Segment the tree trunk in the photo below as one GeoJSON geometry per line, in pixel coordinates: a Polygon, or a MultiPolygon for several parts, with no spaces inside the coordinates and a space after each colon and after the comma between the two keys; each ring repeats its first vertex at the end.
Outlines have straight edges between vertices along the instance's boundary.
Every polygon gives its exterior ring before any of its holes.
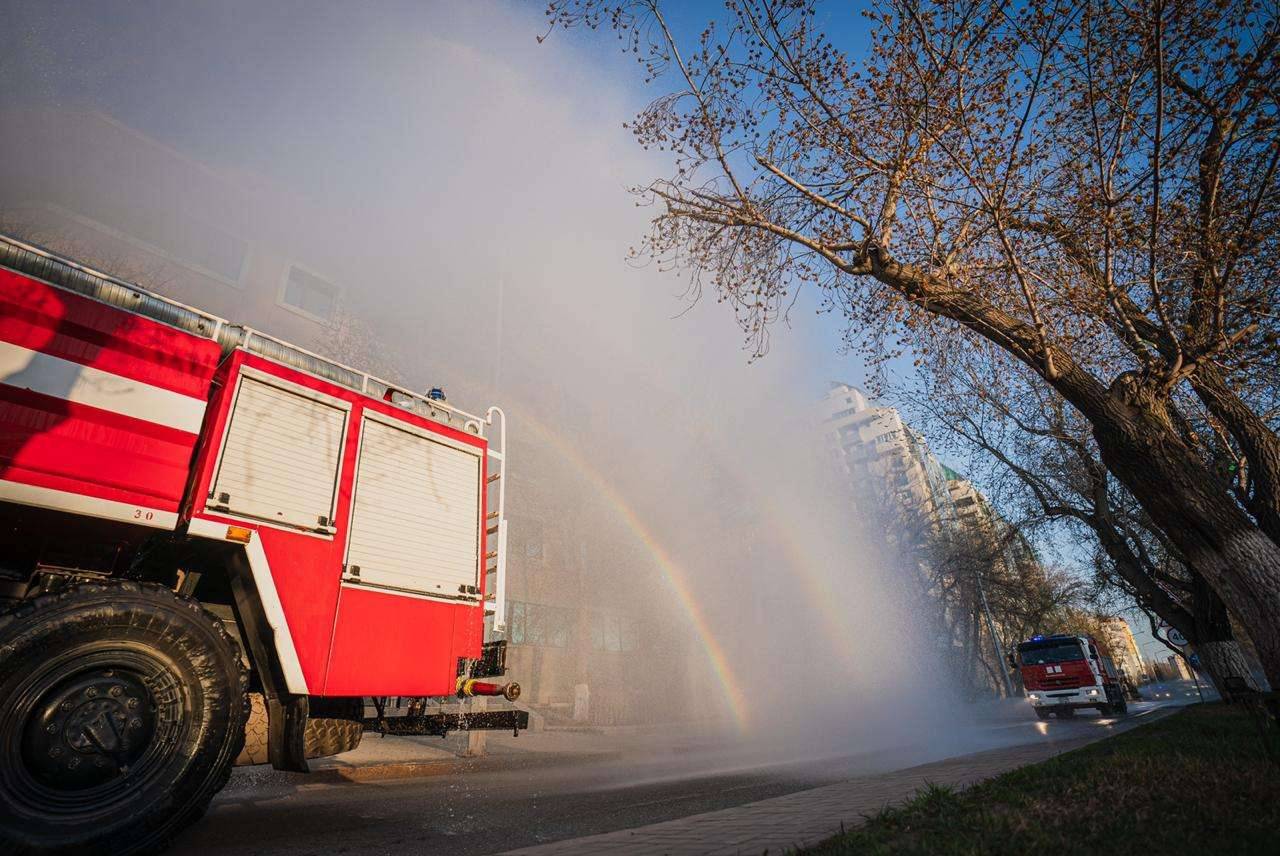
{"type": "Polygon", "coordinates": [[[1193,572],[1192,587],[1192,611],[1194,615],[1194,634],[1190,636],[1194,650],[1199,654],[1202,666],[1222,698],[1228,702],[1233,699],[1227,687],[1227,678],[1236,677],[1243,679],[1247,688],[1259,690],[1240,643],[1236,640],[1228,611],[1222,600],[1200,574],[1193,572]]]}
{"type": "Polygon", "coordinates": [[[1103,459],[1110,471],[1124,484],[1185,557],[1186,563],[1201,574],[1244,625],[1255,645],[1270,684],[1280,685],[1280,568],[1280,547],[1263,533],[1248,514],[1235,503],[1155,405],[1119,401],[1118,395],[1103,413],[1089,414],[1103,459]]]}
{"type": "Polygon", "coordinates": [[[1229,386],[1220,369],[1211,362],[1203,366],[1192,378],[1192,387],[1211,412],[1224,422],[1245,453],[1249,475],[1253,483],[1253,494],[1248,500],[1249,509],[1256,519],[1260,527],[1273,541],[1280,543],[1280,440],[1265,421],[1250,409],[1229,386]]]}
{"type": "Polygon", "coordinates": [[[1028,365],[1089,420],[1105,466],[1122,482],[1181,553],[1187,564],[1201,572],[1244,626],[1255,645],[1269,683],[1280,687],[1280,544],[1268,537],[1220,484],[1175,427],[1162,391],[1135,372],[1122,374],[1107,388],[1062,348],[1045,341],[1035,327],[1001,309],[987,299],[917,267],[894,260],[885,249],[873,243],[864,251],[873,277],[932,313],[953,319],[1028,365]]]}
{"type": "Polygon", "coordinates": [[[1232,695],[1226,688],[1224,677],[1237,676],[1244,679],[1248,687],[1255,690],[1260,689],[1254,680],[1240,644],[1234,640],[1201,643],[1193,648],[1200,658],[1201,665],[1221,697],[1230,703],[1232,695]]]}

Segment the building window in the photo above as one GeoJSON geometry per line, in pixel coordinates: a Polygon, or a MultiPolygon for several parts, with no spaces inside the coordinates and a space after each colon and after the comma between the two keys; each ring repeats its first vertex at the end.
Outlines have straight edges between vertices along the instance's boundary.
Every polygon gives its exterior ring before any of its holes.
{"type": "Polygon", "coordinates": [[[337,302],[339,290],[336,286],[301,268],[294,266],[289,270],[281,301],[286,305],[318,320],[327,321],[331,319],[337,302]]]}
{"type": "Polygon", "coordinates": [[[564,608],[517,601],[509,601],[508,636],[512,644],[562,648],[567,647],[571,636],[572,622],[572,612],[564,608]]]}
{"type": "Polygon", "coordinates": [[[639,622],[632,617],[607,613],[591,613],[591,626],[592,646],[595,650],[615,652],[624,652],[638,650],[640,641],[639,622]]]}

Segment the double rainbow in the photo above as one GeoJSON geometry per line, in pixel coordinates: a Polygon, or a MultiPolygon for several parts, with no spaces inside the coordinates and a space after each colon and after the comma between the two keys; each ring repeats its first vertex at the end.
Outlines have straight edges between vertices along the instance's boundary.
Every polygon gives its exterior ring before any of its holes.
{"type": "Polygon", "coordinates": [[[575,448],[540,422],[523,408],[517,413],[522,427],[528,427],[548,445],[553,448],[585,479],[590,483],[615,511],[619,518],[646,549],[664,577],[698,637],[722,691],[731,714],[738,728],[744,732],[750,723],[745,695],[718,639],[712,630],[698,598],[690,586],[687,574],[669,554],[655,535],[611,482],[575,448]]]}

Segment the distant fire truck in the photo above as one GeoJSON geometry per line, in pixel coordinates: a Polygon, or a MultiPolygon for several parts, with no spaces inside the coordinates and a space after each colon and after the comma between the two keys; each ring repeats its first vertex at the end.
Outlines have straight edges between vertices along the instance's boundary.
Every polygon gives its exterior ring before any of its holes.
{"type": "Polygon", "coordinates": [[[1071,717],[1077,709],[1095,708],[1104,716],[1127,713],[1127,707],[1119,673],[1104,646],[1091,636],[1054,635],[1050,636],[1037,635],[1017,646],[1016,663],[1020,670],[1025,692],[1039,719],[1047,719],[1052,712],[1060,717],[1071,717]]]}
{"type": "Polygon", "coordinates": [[[518,685],[483,682],[505,671],[505,642],[484,642],[486,612],[503,630],[505,583],[505,416],[494,406],[482,418],[452,407],[439,390],[419,395],[256,331],[183,305],[15,239],[0,237],[0,852],[154,852],[203,812],[236,761],[269,761],[278,769],[306,771],[307,758],[349,750],[358,742],[368,696],[383,723],[387,697],[397,697],[418,731],[528,727],[527,711],[452,711],[427,698],[519,694],[518,685]]]}

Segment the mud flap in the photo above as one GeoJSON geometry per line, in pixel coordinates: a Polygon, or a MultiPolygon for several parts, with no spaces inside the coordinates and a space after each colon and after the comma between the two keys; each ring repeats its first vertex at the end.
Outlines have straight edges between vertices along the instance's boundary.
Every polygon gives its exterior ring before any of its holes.
{"type": "Polygon", "coordinates": [[[244,550],[236,549],[231,552],[229,563],[229,579],[233,596],[233,605],[248,652],[262,687],[268,714],[268,759],[276,770],[296,772],[309,772],[305,749],[305,736],[309,707],[308,696],[289,694],[278,659],[275,655],[272,630],[266,619],[244,550]]]}
{"type": "Polygon", "coordinates": [[[268,745],[268,755],[271,765],[278,770],[298,772],[309,772],[305,748],[305,738],[309,707],[309,700],[307,696],[287,695],[277,699],[266,695],[269,728],[268,745]]]}

